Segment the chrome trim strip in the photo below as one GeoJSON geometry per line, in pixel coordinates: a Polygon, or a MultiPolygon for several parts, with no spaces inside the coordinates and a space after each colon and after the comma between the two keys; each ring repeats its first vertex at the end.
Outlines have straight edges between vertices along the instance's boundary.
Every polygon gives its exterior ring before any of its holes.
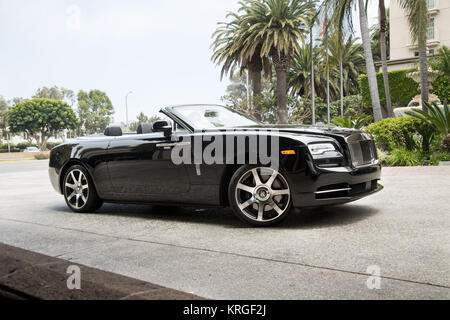
{"type": "Polygon", "coordinates": [[[321,191],[316,191],[315,194],[322,194],[331,193],[343,191],[349,191],[352,189],[350,188],[342,188],[340,189],[336,189],[321,191]]]}

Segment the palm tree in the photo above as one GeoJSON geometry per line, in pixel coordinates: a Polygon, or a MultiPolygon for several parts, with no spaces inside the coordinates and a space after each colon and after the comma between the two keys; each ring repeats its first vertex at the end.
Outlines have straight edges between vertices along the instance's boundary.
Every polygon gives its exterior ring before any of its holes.
{"type": "Polygon", "coordinates": [[[380,50],[382,69],[384,87],[385,91],[386,101],[386,107],[387,117],[393,117],[393,110],[391,101],[389,81],[388,75],[387,62],[386,37],[387,21],[387,17],[385,5],[384,0],[379,0],[379,8],[380,40],[380,50]]]}
{"type": "Polygon", "coordinates": [[[370,92],[375,122],[382,120],[382,115],[375,69],[372,53],[369,33],[368,20],[364,0],[324,0],[322,6],[322,10],[326,9],[333,13],[332,17],[332,21],[342,37],[344,26],[346,23],[351,30],[352,28],[352,9],[355,4],[357,4],[359,9],[360,26],[367,72],[370,92]]]}
{"type": "Polygon", "coordinates": [[[432,59],[430,64],[434,70],[438,70],[442,75],[450,76],[450,48],[446,46],[443,46],[439,49],[438,56],[432,59]]]}
{"type": "MultiPolygon", "coordinates": [[[[428,8],[425,0],[399,0],[400,7],[405,10],[409,22],[410,32],[413,42],[417,42],[419,53],[420,77],[421,98],[423,102],[428,102],[428,81],[427,58],[427,49],[426,45],[427,41],[427,29],[429,17],[428,16],[428,8]]],[[[427,111],[426,103],[422,103],[423,111],[427,111]]]]}
{"type": "MultiPolygon", "coordinates": [[[[373,56],[375,61],[381,61],[380,37],[380,24],[378,23],[370,27],[371,39],[373,56]]],[[[390,15],[390,11],[389,8],[386,8],[386,28],[385,32],[386,44],[386,52],[387,58],[389,61],[390,57],[389,55],[390,53],[390,23],[389,19],[390,15]]]]}
{"type": "Polygon", "coordinates": [[[261,45],[261,51],[260,56],[264,58],[271,58],[276,72],[277,80],[277,96],[278,104],[279,122],[284,124],[288,123],[287,100],[287,74],[291,60],[300,49],[299,41],[305,41],[305,35],[308,31],[308,26],[313,14],[314,3],[303,0],[244,0],[245,8],[245,13],[242,17],[244,24],[249,25],[248,34],[245,38],[244,48],[248,53],[256,52],[257,48],[261,45]]]}
{"type": "Polygon", "coordinates": [[[250,53],[244,45],[248,33],[249,25],[243,22],[242,17],[235,13],[229,13],[226,17],[233,17],[232,21],[228,23],[221,22],[213,35],[215,39],[212,45],[214,52],[212,57],[212,61],[219,65],[222,65],[221,78],[228,73],[232,77],[237,69],[243,70],[247,68],[250,79],[251,79],[254,105],[254,115],[257,119],[261,119],[261,105],[256,97],[261,94],[261,75],[263,68],[266,74],[270,74],[271,70],[269,59],[265,57],[261,57],[261,45],[257,45],[255,49],[250,53]]]}
{"type": "Polygon", "coordinates": [[[450,152],[450,109],[447,102],[444,103],[444,108],[442,109],[437,103],[429,104],[428,102],[424,102],[427,106],[427,111],[419,110],[414,110],[405,112],[409,115],[417,118],[422,120],[432,126],[436,131],[440,133],[443,138],[441,146],[442,151],[450,152]]]}
{"type": "Polygon", "coordinates": [[[339,71],[340,65],[342,62],[343,91],[343,95],[347,96],[348,95],[357,94],[359,91],[359,75],[366,72],[364,50],[361,44],[357,42],[359,38],[353,38],[351,34],[346,39],[341,37],[338,32],[333,32],[329,38],[328,51],[329,49],[329,61],[331,72],[331,78],[338,82],[340,77],[340,73],[339,71]]]}
{"type": "MultiPolygon", "coordinates": [[[[311,52],[309,46],[301,46],[300,52],[296,53],[291,62],[288,74],[288,86],[291,95],[309,96],[312,92],[311,87],[311,52]]],[[[314,87],[315,91],[319,97],[325,97],[327,89],[326,84],[326,65],[323,56],[322,49],[315,45],[313,48],[314,74],[314,87]]],[[[332,77],[330,80],[330,88],[331,98],[333,99],[337,96],[338,90],[338,86],[332,77]]]]}

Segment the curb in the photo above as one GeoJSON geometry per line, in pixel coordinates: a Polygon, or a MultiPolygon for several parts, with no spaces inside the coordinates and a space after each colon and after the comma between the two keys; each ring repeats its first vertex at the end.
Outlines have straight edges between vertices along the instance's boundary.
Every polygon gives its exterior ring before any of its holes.
{"type": "Polygon", "coordinates": [[[28,300],[32,299],[45,300],[203,300],[203,298],[187,293],[124,276],[74,263],[66,260],[51,257],[0,243],[0,299],[28,300]],[[80,267],[80,289],[69,290],[67,284],[68,279],[72,274],[67,272],[68,267],[73,265],[80,267]]]}

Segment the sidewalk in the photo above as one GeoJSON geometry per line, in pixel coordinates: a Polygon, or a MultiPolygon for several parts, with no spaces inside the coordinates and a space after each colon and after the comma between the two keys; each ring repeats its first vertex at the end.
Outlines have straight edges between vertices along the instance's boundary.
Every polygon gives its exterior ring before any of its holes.
{"type": "Polygon", "coordinates": [[[47,256],[0,243],[0,299],[32,299],[55,300],[195,300],[204,299],[197,296],[146,282],[89,267],[64,260],[47,256]],[[72,274],[67,272],[69,266],[78,266],[80,270],[80,289],[68,290],[67,281],[72,274]]]}
{"type": "Polygon", "coordinates": [[[34,159],[34,156],[41,153],[45,154],[49,154],[50,152],[51,151],[46,151],[44,152],[22,152],[0,153],[0,161],[5,160],[27,160],[34,159]]]}

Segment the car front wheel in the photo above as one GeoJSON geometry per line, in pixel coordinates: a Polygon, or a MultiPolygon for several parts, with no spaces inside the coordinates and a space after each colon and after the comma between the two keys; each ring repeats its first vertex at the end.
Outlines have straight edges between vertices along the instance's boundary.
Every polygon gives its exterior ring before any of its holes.
{"type": "Polygon", "coordinates": [[[281,172],[270,167],[254,166],[243,166],[236,171],[231,180],[229,187],[228,193],[231,206],[235,214],[242,220],[254,226],[266,226],[273,225],[280,222],[287,217],[291,209],[292,202],[291,197],[291,192],[287,180],[281,172]]]}
{"type": "Polygon", "coordinates": [[[65,201],[71,210],[78,213],[87,213],[96,211],[102,204],[102,202],[98,196],[93,183],[87,171],[83,166],[76,165],[69,168],[64,177],[63,186],[65,201]]]}

